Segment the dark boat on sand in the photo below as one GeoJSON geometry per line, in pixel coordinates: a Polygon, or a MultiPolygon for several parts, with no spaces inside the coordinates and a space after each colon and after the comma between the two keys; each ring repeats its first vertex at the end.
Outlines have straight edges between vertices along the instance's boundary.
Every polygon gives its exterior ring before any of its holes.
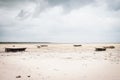
{"type": "Polygon", "coordinates": [[[95,48],[95,51],[106,51],[106,48],[95,48]]]}
{"type": "Polygon", "coordinates": [[[8,47],[10,48],[5,48],[5,52],[21,52],[26,50],[26,48],[20,47],[8,47]]]}

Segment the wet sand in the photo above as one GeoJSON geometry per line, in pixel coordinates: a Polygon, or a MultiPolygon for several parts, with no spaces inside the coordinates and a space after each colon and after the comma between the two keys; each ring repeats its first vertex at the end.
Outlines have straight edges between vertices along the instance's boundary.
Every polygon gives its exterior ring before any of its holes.
{"type": "Polygon", "coordinates": [[[38,47],[36,46],[41,44],[0,44],[0,80],[120,80],[120,44],[82,44],[82,46],[78,47],[74,47],[73,44],[46,44],[49,46],[47,47],[36,48],[38,47]],[[14,45],[17,47],[27,47],[27,50],[24,52],[5,52],[5,47],[9,47],[13,46],[14,45]],[[113,49],[108,49],[105,51],[95,51],[96,46],[97,47],[108,46],[111,45],[115,46],[115,48],[113,49]]]}

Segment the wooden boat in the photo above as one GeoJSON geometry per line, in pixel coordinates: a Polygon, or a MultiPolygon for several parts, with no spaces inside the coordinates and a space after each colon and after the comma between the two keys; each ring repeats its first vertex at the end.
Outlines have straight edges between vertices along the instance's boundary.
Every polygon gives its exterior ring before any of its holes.
{"type": "Polygon", "coordinates": [[[5,52],[19,52],[27,50],[25,49],[27,48],[17,47],[8,47],[10,48],[5,48],[5,52]]]}
{"type": "Polygon", "coordinates": [[[116,47],[114,46],[104,46],[104,48],[109,49],[114,49],[116,47]]]}
{"type": "Polygon", "coordinates": [[[106,48],[95,48],[95,51],[106,51],[106,48]]]}
{"type": "Polygon", "coordinates": [[[48,47],[48,45],[37,45],[37,48],[48,47]]]}
{"type": "Polygon", "coordinates": [[[81,45],[72,45],[75,47],[79,47],[83,45],[81,45]]]}
{"type": "Polygon", "coordinates": [[[42,47],[48,47],[48,45],[39,45],[42,47]]]}
{"type": "Polygon", "coordinates": [[[40,48],[42,46],[37,46],[37,48],[40,48]]]}

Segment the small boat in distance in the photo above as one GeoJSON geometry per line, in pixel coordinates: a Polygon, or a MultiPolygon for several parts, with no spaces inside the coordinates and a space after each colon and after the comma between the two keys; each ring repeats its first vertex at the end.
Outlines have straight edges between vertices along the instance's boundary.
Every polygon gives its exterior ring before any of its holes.
{"type": "Polygon", "coordinates": [[[72,46],[77,47],[83,46],[79,44],[76,44],[72,46]]]}

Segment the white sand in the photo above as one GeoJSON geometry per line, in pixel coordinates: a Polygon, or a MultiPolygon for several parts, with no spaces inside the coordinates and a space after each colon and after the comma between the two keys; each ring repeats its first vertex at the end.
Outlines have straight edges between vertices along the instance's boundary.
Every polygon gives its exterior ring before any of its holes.
{"type": "Polygon", "coordinates": [[[10,52],[8,53],[4,52],[4,48],[6,47],[10,47],[13,45],[11,44],[0,44],[0,80],[120,80],[120,44],[83,44],[83,46],[79,47],[75,47],[71,46],[74,44],[48,44],[48,47],[41,48],[37,48],[36,44],[14,44],[15,46],[20,47],[27,47],[27,48],[26,52],[20,52],[14,53],[10,52]],[[114,45],[115,47],[115,49],[107,49],[107,51],[99,52],[94,51],[95,47],[99,47],[104,46],[107,45],[114,45]],[[16,78],[16,76],[19,76],[20,74],[21,78],[16,78]]]}

